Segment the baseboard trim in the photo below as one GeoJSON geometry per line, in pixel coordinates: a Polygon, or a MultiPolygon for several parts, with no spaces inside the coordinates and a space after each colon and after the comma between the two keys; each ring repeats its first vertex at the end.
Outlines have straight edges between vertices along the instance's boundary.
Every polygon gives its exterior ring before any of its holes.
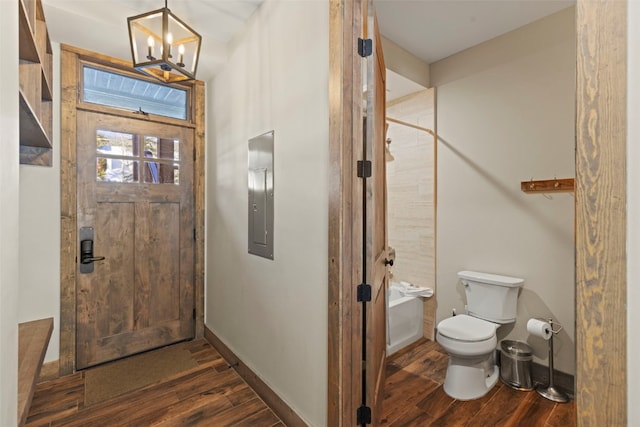
{"type": "Polygon", "coordinates": [[[274,412],[283,422],[287,427],[306,427],[307,425],[288,405],[241,360],[218,337],[205,325],[204,330],[204,337],[236,371],[245,381],[274,412]]]}
{"type": "Polygon", "coordinates": [[[55,361],[48,362],[43,364],[40,373],[37,383],[41,382],[53,380],[59,378],[59,360],[53,360],[55,361]]]}

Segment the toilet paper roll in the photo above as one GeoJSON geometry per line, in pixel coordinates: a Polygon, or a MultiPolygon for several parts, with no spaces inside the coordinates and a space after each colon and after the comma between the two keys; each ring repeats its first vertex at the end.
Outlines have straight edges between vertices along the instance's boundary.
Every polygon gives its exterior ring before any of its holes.
{"type": "Polygon", "coordinates": [[[552,331],[551,327],[549,323],[535,318],[530,318],[527,324],[527,331],[531,334],[542,338],[546,340],[550,339],[552,335],[552,331]]]}

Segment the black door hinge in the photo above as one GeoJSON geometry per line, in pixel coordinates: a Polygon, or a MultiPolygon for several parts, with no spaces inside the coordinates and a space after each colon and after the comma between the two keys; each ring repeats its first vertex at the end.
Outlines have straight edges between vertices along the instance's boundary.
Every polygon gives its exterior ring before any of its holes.
{"type": "Polygon", "coordinates": [[[195,241],[197,240],[196,235],[197,237],[196,230],[194,227],[193,232],[193,240],[195,241]]]}
{"type": "Polygon", "coordinates": [[[195,321],[196,317],[196,309],[194,308],[192,312],[192,317],[195,321]]]}
{"type": "Polygon", "coordinates": [[[372,39],[366,39],[358,38],[358,54],[362,57],[367,57],[372,55],[372,39]]]}
{"type": "Polygon", "coordinates": [[[367,302],[371,301],[371,285],[367,284],[360,284],[357,288],[357,301],[360,302],[367,302]]]}
{"type": "Polygon", "coordinates": [[[360,178],[368,178],[372,176],[372,164],[370,160],[359,160],[361,161],[357,161],[357,176],[360,178]]]}
{"type": "Polygon", "coordinates": [[[371,411],[370,407],[362,405],[357,410],[357,425],[371,424],[371,411]]]}

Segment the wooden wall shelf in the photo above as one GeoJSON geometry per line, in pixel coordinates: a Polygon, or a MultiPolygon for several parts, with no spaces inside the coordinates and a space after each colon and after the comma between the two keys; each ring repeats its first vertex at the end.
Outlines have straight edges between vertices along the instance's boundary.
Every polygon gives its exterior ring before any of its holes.
{"type": "Polygon", "coordinates": [[[19,103],[20,101],[20,132],[21,144],[34,147],[47,148],[52,148],[51,142],[46,132],[33,109],[20,90],[19,103]]]}
{"type": "Polygon", "coordinates": [[[521,181],[521,190],[526,193],[544,193],[567,192],[574,192],[574,178],[567,178],[565,179],[539,180],[521,181]]]}
{"type": "Polygon", "coordinates": [[[52,103],[53,99],[52,80],[53,58],[51,44],[46,25],[41,0],[17,0],[19,4],[19,79],[20,85],[19,98],[20,120],[20,164],[27,164],[52,166],[52,103]]]}

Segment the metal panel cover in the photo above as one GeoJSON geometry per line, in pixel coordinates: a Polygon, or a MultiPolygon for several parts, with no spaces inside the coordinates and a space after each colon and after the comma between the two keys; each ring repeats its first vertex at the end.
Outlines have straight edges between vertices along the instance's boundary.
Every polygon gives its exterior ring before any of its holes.
{"type": "Polygon", "coordinates": [[[252,254],[270,259],[274,258],[273,244],[274,240],[273,230],[274,220],[274,190],[273,167],[274,131],[253,138],[249,140],[248,169],[248,252],[252,254]]]}

